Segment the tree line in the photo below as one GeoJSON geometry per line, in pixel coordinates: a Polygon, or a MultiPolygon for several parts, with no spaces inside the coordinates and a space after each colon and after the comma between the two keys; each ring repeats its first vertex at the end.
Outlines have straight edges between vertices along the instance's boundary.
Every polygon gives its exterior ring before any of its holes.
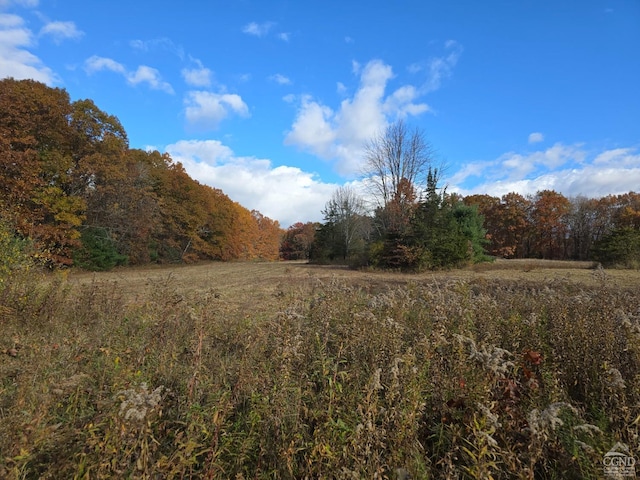
{"type": "Polygon", "coordinates": [[[71,101],[65,89],[53,88],[32,80],[3,79],[0,83],[0,222],[0,230],[15,243],[27,242],[34,258],[49,266],[76,265],[92,269],[106,269],[116,265],[182,261],[250,259],[278,259],[282,231],[279,223],[234,202],[220,190],[199,183],[188,175],[182,165],[166,154],[129,148],[127,134],[117,118],[102,111],[90,100],[71,101]]]}
{"type": "Polygon", "coordinates": [[[594,260],[604,264],[640,268],[640,193],[633,192],[596,198],[580,196],[569,198],[553,190],[544,190],[527,197],[512,192],[499,198],[486,195],[472,195],[463,199],[466,204],[476,206],[484,218],[484,224],[488,234],[487,252],[494,256],[508,258],[536,258],[570,260],[594,260]]]}
{"type": "Polygon", "coordinates": [[[487,195],[460,196],[440,186],[443,167],[436,165],[434,149],[419,129],[411,129],[402,121],[393,123],[365,145],[363,179],[368,188],[367,201],[350,186],[339,187],[325,206],[323,222],[294,224],[285,232],[277,222],[234,202],[220,190],[199,183],[188,175],[183,166],[164,153],[129,148],[127,134],[117,118],[100,110],[90,99],[71,101],[67,91],[30,80],[0,80],[0,245],[5,259],[26,248],[37,261],[50,267],[75,265],[90,269],[106,269],[117,265],[208,260],[296,259],[408,270],[456,267],[497,257],[593,260],[610,265],[640,267],[640,194],[632,192],[595,199],[583,197],[569,198],[549,189],[529,197],[512,192],[500,198],[487,195]]]}
{"type": "Polygon", "coordinates": [[[405,270],[417,270],[454,267],[499,258],[532,258],[570,260],[593,260],[607,265],[640,268],[640,194],[632,192],[595,199],[583,197],[569,198],[552,190],[543,190],[530,197],[511,192],[500,198],[487,195],[463,196],[448,192],[440,184],[442,168],[436,165],[434,151],[420,130],[411,130],[402,120],[391,125],[366,145],[364,181],[368,188],[368,203],[350,187],[339,187],[325,206],[323,223],[293,224],[285,234],[281,252],[284,258],[307,258],[320,263],[335,262],[405,270]]]}

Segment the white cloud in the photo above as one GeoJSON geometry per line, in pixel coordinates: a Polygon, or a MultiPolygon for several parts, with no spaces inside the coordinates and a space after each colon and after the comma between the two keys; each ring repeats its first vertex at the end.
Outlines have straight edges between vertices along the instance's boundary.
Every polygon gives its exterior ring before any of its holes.
{"type": "Polygon", "coordinates": [[[135,86],[139,84],[147,84],[151,89],[163,91],[170,94],[174,93],[172,86],[168,83],[162,80],[161,76],[157,69],[143,65],[138,67],[135,71],[127,71],[126,67],[120,63],[112,59],[94,55],[85,61],[84,69],[90,75],[97,72],[105,70],[111,71],[123,75],[129,84],[135,86]]]}
{"type": "Polygon", "coordinates": [[[185,100],[185,115],[187,120],[190,125],[198,129],[215,129],[223,119],[225,119],[232,112],[244,117],[249,116],[249,108],[239,95],[235,94],[228,94],[224,93],[220,94],[206,91],[192,91],[187,93],[185,100]]]}
{"type": "Polygon", "coordinates": [[[495,162],[471,162],[464,164],[464,166],[448,178],[447,181],[450,185],[457,186],[466,182],[468,178],[475,177],[480,178],[492,168],[495,168],[495,162]]]}
{"type": "Polygon", "coordinates": [[[259,24],[255,22],[251,22],[242,28],[243,33],[255,36],[260,37],[266,36],[275,24],[272,22],[266,22],[259,24]]]}
{"type": "Polygon", "coordinates": [[[285,138],[285,144],[297,146],[325,159],[336,161],[339,174],[350,175],[359,172],[362,160],[362,149],[365,142],[384,129],[389,121],[409,115],[418,115],[430,109],[425,103],[416,103],[419,91],[413,86],[405,85],[385,96],[385,92],[388,82],[394,77],[390,66],[379,60],[372,60],[363,67],[353,61],[353,71],[360,75],[360,83],[353,97],[344,99],[336,111],[304,94],[301,98],[300,105],[294,123],[285,138]]]}
{"type": "Polygon", "coordinates": [[[309,150],[313,153],[321,157],[327,158],[332,156],[332,146],[336,138],[336,134],[330,122],[334,114],[330,108],[313,101],[310,96],[302,96],[301,105],[291,131],[287,135],[285,139],[285,144],[297,145],[309,150]]]}
{"type": "Polygon", "coordinates": [[[542,142],[544,140],[544,136],[542,133],[538,132],[534,132],[529,135],[528,139],[528,143],[531,144],[542,142]]]}
{"type": "Polygon", "coordinates": [[[51,36],[54,42],[58,44],[67,39],[79,39],[85,34],[77,28],[74,22],[68,21],[54,21],[46,24],[40,31],[40,36],[51,36]]]}
{"type": "Polygon", "coordinates": [[[36,7],[38,6],[39,2],[38,0],[0,0],[0,7],[7,7],[11,5],[16,5],[29,8],[36,7]]]}
{"type": "Polygon", "coordinates": [[[449,191],[465,195],[479,193],[500,197],[506,193],[515,192],[525,195],[534,194],[543,189],[553,189],[569,197],[582,195],[591,198],[595,198],[612,194],[620,194],[637,190],[640,183],[640,155],[634,148],[620,148],[601,152],[594,156],[589,154],[579,146],[570,146],[557,144],[549,149],[525,155],[511,152],[503,155],[494,161],[478,162],[466,165],[448,179],[449,191]],[[481,181],[472,187],[463,186],[471,177],[475,177],[481,181]]]}
{"type": "Polygon", "coordinates": [[[146,40],[134,39],[129,42],[129,45],[134,49],[142,52],[146,52],[157,49],[169,52],[175,55],[180,59],[184,59],[185,57],[184,49],[180,46],[175,44],[171,39],[165,37],[155,38],[156,39],[146,40]]]}
{"type": "Polygon", "coordinates": [[[193,68],[189,69],[188,68],[182,69],[181,73],[187,84],[191,86],[198,87],[207,87],[211,85],[212,73],[210,69],[204,67],[200,64],[197,68],[193,68]]]}
{"type": "Polygon", "coordinates": [[[112,71],[118,73],[125,75],[126,73],[126,68],[121,64],[109,58],[94,55],[86,60],[84,65],[85,70],[88,74],[92,74],[99,71],[106,70],[112,71]]]}
{"type": "Polygon", "coordinates": [[[291,34],[287,32],[282,32],[277,35],[278,38],[283,41],[288,42],[290,41],[290,38],[291,34]]]}
{"type": "Polygon", "coordinates": [[[291,85],[292,83],[290,79],[288,77],[278,73],[270,76],[269,79],[281,85],[291,85]]]}
{"type": "Polygon", "coordinates": [[[469,190],[457,189],[449,191],[468,192],[462,194],[479,193],[485,193],[493,196],[500,197],[511,192],[515,192],[525,195],[532,195],[541,190],[550,189],[559,192],[568,197],[583,196],[590,198],[596,198],[612,194],[622,194],[631,191],[637,191],[637,187],[640,183],[640,168],[610,168],[600,169],[590,165],[583,168],[560,170],[533,178],[508,181],[491,182],[478,185],[469,190]]]}
{"type": "Polygon", "coordinates": [[[568,163],[573,163],[580,164],[585,158],[586,154],[578,145],[570,146],[557,143],[550,148],[527,154],[523,154],[512,152],[505,153],[496,160],[499,167],[500,174],[510,178],[522,178],[532,174],[538,174],[546,170],[556,169],[568,163]]]}
{"type": "Polygon", "coordinates": [[[422,113],[429,111],[429,105],[422,103],[419,104],[413,103],[419,96],[416,88],[410,85],[407,85],[399,88],[386,99],[384,105],[384,110],[396,115],[398,117],[405,117],[409,115],[417,116],[422,113]]]}
{"type": "Polygon", "coordinates": [[[634,149],[630,148],[616,148],[618,149],[609,150],[601,153],[594,159],[593,164],[596,165],[613,165],[618,167],[623,166],[636,167],[640,166],[640,154],[634,153],[634,149]]]}
{"type": "Polygon", "coordinates": [[[154,68],[142,65],[138,67],[136,71],[127,74],[127,80],[130,84],[135,85],[142,83],[148,84],[151,89],[163,91],[170,94],[174,94],[174,91],[170,84],[162,80],[159,71],[154,68]]]}
{"type": "Polygon", "coordinates": [[[133,48],[137,50],[146,51],[148,51],[149,47],[148,43],[144,41],[138,39],[134,39],[129,42],[129,45],[133,48]]]}
{"type": "Polygon", "coordinates": [[[18,80],[23,79],[32,79],[50,85],[54,84],[58,79],[54,72],[43,64],[41,60],[28,49],[34,45],[33,33],[24,25],[24,21],[20,16],[0,13],[0,78],[12,77],[18,80]]]}
{"type": "Polygon", "coordinates": [[[233,151],[227,146],[216,140],[182,140],[166,147],[166,151],[172,155],[176,154],[183,158],[187,158],[196,162],[204,162],[210,165],[220,164],[233,158],[233,151]]]}
{"type": "MultiPolygon", "coordinates": [[[[427,78],[421,89],[422,93],[427,93],[439,89],[443,80],[450,77],[463,51],[462,46],[457,42],[453,40],[448,40],[445,44],[446,55],[435,57],[428,61],[426,66],[427,78]]],[[[415,64],[409,67],[410,71],[416,72],[421,68],[415,64]]]]}
{"type": "Polygon", "coordinates": [[[321,182],[315,175],[295,167],[283,166],[274,167],[270,160],[251,157],[236,157],[230,148],[215,140],[199,141],[193,140],[179,142],[167,146],[165,150],[176,161],[182,163],[189,175],[204,184],[220,189],[232,199],[246,208],[259,210],[263,214],[280,222],[282,227],[286,228],[295,222],[318,221],[322,220],[321,212],[337,185],[321,182]]]}

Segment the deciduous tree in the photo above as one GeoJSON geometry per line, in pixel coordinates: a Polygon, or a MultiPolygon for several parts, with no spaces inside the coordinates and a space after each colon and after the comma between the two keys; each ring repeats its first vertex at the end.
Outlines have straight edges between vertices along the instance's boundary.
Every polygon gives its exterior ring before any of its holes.
{"type": "Polygon", "coordinates": [[[543,258],[551,259],[564,258],[567,246],[568,220],[567,216],[570,210],[570,202],[566,197],[552,190],[544,190],[537,193],[533,201],[531,217],[534,234],[534,247],[537,255],[543,258]]]}
{"type": "Polygon", "coordinates": [[[327,203],[323,212],[325,219],[325,226],[333,231],[331,249],[333,257],[338,257],[344,260],[356,254],[361,254],[364,250],[364,246],[369,234],[369,222],[366,216],[366,209],[363,200],[352,187],[343,186],[335,190],[331,198],[327,203]]]}
{"type": "Polygon", "coordinates": [[[400,120],[386,127],[385,131],[372,138],[365,146],[365,162],[364,173],[366,180],[377,203],[377,208],[388,214],[379,216],[385,223],[380,227],[384,230],[393,230],[405,223],[410,215],[409,209],[405,207],[413,192],[420,190],[425,185],[428,170],[432,166],[434,159],[434,149],[426,139],[424,133],[418,129],[410,130],[404,122],[400,120]],[[388,205],[395,203],[395,208],[387,210],[388,205]]]}
{"type": "Polygon", "coordinates": [[[280,251],[281,258],[285,260],[309,260],[311,251],[316,235],[316,231],[320,228],[321,224],[314,222],[306,222],[308,223],[297,222],[289,227],[283,235],[280,251]]]}

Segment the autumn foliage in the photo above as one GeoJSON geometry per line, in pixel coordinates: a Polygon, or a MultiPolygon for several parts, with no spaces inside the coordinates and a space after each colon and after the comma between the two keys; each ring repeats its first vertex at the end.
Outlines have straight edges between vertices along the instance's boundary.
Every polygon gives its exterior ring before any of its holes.
{"type": "Polygon", "coordinates": [[[465,197],[464,203],[476,206],[483,217],[489,243],[486,248],[492,256],[507,258],[538,258],[560,260],[594,260],[610,265],[636,267],[640,265],[640,193],[631,192],[620,195],[611,195],[596,199],[583,197],[569,198],[552,190],[543,190],[533,196],[525,197],[516,193],[510,193],[500,198],[487,195],[473,195],[465,197]]]}
{"type": "Polygon", "coordinates": [[[79,265],[89,268],[101,269],[124,263],[135,264],[181,261],[251,259],[278,259],[281,231],[278,223],[255,211],[250,211],[232,200],[220,190],[200,184],[188,175],[181,164],[156,151],[148,152],[129,148],[127,134],[117,118],[102,111],[90,100],[71,101],[66,91],[29,80],[4,79],[0,84],[0,220],[13,228],[16,239],[30,239],[39,260],[49,266],[79,265]]]}

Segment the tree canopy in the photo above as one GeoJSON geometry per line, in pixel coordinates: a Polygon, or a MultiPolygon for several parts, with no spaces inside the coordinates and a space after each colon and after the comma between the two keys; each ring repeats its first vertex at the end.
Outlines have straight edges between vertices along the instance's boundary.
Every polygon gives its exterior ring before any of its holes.
{"type": "Polygon", "coordinates": [[[181,164],[156,151],[150,152],[129,148],[126,131],[117,118],[102,111],[90,99],[71,101],[66,91],[29,80],[3,79],[0,83],[0,201],[0,220],[16,239],[28,239],[38,260],[50,266],[80,265],[86,268],[102,269],[121,264],[139,264],[151,262],[196,261],[206,259],[278,259],[281,230],[278,222],[241,206],[219,190],[199,183],[188,175],[181,164]]]}

